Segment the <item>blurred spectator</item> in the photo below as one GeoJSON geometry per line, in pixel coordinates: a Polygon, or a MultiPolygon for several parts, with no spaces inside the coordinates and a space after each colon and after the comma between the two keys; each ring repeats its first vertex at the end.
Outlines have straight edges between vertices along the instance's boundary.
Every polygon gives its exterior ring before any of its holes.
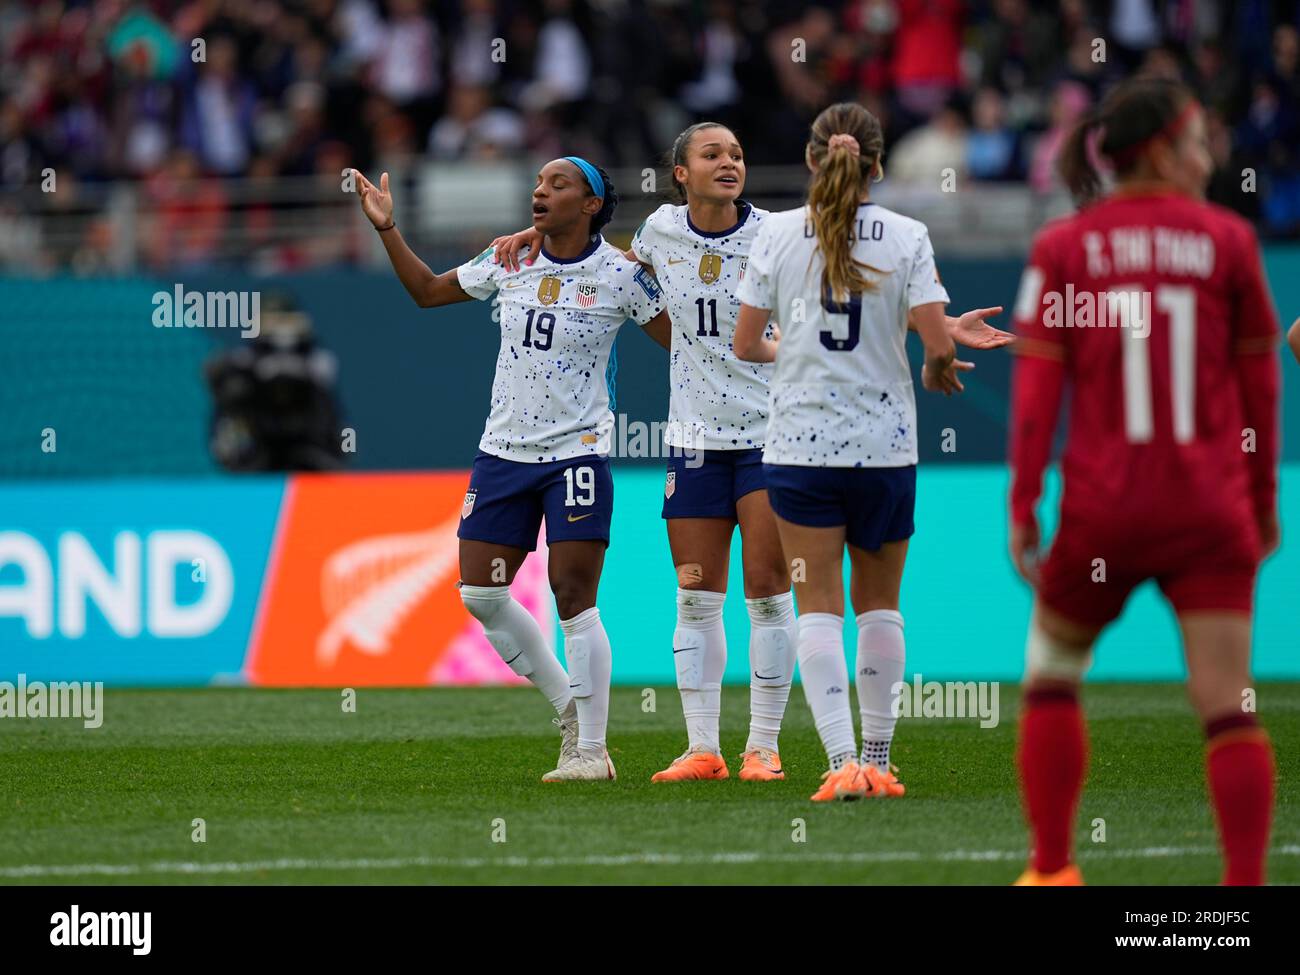
{"type": "Polygon", "coordinates": [[[509,109],[491,107],[487,87],[463,85],[452,89],[448,101],[448,112],[433,128],[429,141],[429,153],[437,159],[481,159],[496,158],[516,152],[523,146],[524,130],[520,117],[509,109]]]}
{"type": "Polygon", "coordinates": [[[199,65],[197,79],[186,95],[182,133],[183,144],[197,155],[206,169],[217,174],[230,175],[245,171],[252,154],[253,122],[256,94],[252,83],[239,75],[236,44],[232,38],[219,36],[207,43],[207,60],[199,65]]]}
{"type": "Polygon", "coordinates": [[[967,141],[967,164],[971,178],[977,180],[1000,181],[1020,178],[1019,140],[1014,130],[1007,124],[1005,101],[997,89],[985,86],[977,92],[972,109],[973,125],[967,141]]]}
{"type": "Polygon", "coordinates": [[[1056,170],[1057,158],[1065,138],[1090,106],[1091,98],[1087,88],[1078,82],[1069,81],[1059,84],[1051,97],[1051,124],[1048,130],[1038,141],[1033,150],[1029,170],[1029,184],[1039,192],[1047,192],[1060,185],[1056,170]]]}
{"type": "Polygon", "coordinates": [[[144,187],[154,210],[145,245],[150,263],[158,269],[170,267],[182,268],[203,266],[217,260],[225,224],[225,198],[219,184],[211,179],[203,178],[195,155],[188,150],[179,149],[173,152],[164,169],[150,178],[144,187]]]}
{"type": "Polygon", "coordinates": [[[959,180],[967,174],[967,141],[965,124],[960,111],[950,104],[938,111],[930,121],[910,132],[901,139],[891,154],[886,154],[887,176],[902,183],[940,188],[946,175],[945,170],[951,170],[959,180]]]}

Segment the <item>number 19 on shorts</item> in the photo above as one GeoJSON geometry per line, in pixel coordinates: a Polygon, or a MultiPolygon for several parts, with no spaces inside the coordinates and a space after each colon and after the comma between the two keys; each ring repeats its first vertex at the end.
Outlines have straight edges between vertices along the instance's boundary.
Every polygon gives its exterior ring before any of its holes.
{"type": "Polygon", "coordinates": [[[565,468],[564,473],[566,484],[566,507],[581,506],[592,506],[595,502],[595,473],[592,467],[588,466],[565,468]]]}

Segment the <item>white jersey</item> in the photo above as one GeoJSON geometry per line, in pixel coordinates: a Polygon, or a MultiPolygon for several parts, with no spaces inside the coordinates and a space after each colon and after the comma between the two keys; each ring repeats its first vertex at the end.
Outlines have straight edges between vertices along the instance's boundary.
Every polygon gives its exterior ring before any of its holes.
{"type": "Polygon", "coordinates": [[[748,272],[738,291],[739,300],[750,306],[769,309],[781,325],[764,462],[775,464],[820,467],[899,467],[917,463],[916,406],[906,349],[909,309],[919,305],[950,300],[938,277],[931,244],[925,224],[868,202],[859,207],[853,257],[873,269],[865,273],[878,289],[837,303],[823,300],[821,280],[824,266],[806,208],[769,214],[754,243],[748,272]]]}
{"type": "Polygon", "coordinates": [[[739,200],[740,220],[733,228],[717,233],[702,232],[691,224],[687,206],[663,205],[644,222],[633,239],[632,248],[639,260],[653,267],[667,303],[672,323],[669,420],[664,439],[670,446],[715,450],[762,448],[765,433],[772,365],[739,361],[731,347],[739,302],[735,290],[745,276],[751,245],[767,213],[739,200]]]}
{"type": "Polygon", "coordinates": [[[513,461],[546,462],[608,452],[613,424],[605,375],[617,332],[629,316],[643,326],[664,309],[661,292],[652,275],[598,236],[580,256],[566,261],[552,257],[543,247],[535,263],[512,273],[492,260],[492,247],[456,270],[461,289],[479,300],[498,294],[501,340],[492,391],[490,412],[479,448],[489,454],[513,461]]]}

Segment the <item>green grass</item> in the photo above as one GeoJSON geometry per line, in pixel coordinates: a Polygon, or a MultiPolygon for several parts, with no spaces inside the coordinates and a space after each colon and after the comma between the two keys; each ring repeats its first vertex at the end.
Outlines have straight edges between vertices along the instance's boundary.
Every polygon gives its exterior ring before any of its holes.
{"type": "MultiPolygon", "coordinates": [[[[87,731],[77,719],[0,721],[0,883],[1007,883],[1019,871],[1025,842],[1012,767],[1017,689],[1003,685],[1001,724],[984,731],[973,721],[902,720],[893,754],[910,792],[901,800],[822,805],[808,802],[825,762],[800,690],[795,690],[782,740],[786,782],[650,785],[648,777],[685,747],[676,690],[658,687],[656,712],[645,712],[640,689],[616,688],[611,710],[611,752],[620,775],[617,783],[541,784],[559,749],[549,707],[530,689],[359,690],[356,714],[342,712],[340,692],[235,689],[106,691],[103,728],[87,731]],[[111,865],[125,872],[47,871],[52,865],[111,865]],[[195,817],[206,821],[206,843],[190,839],[195,817]],[[492,842],[496,820],[504,821],[506,843],[492,842]],[[794,820],[805,822],[805,842],[793,841],[794,820]],[[198,870],[157,865],[213,865],[198,870]]],[[[1204,792],[1201,736],[1180,686],[1099,684],[1086,690],[1093,754],[1078,835],[1086,879],[1097,884],[1210,884],[1219,877],[1215,835],[1204,792]],[[1105,819],[1106,842],[1092,843],[1090,823],[1105,819]],[[1183,852],[1152,856],[1162,846],[1183,852]]],[[[1258,702],[1278,750],[1279,787],[1270,880],[1300,882],[1300,818],[1294,788],[1300,727],[1300,683],[1261,685],[1258,702]]],[[[723,742],[734,776],[747,722],[747,688],[727,688],[723,704],[723,742]]]]}

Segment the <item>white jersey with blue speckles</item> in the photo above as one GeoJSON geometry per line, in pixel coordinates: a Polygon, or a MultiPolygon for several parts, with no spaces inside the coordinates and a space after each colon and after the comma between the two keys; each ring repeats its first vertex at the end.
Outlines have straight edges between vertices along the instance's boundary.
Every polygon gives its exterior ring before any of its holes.
{"type": "Polygon", "coordinates": [[[486,453],[513,461],[546,462],[608,452],[613,422],[605,376],[617,332],[629,317],[643,326],[664,309],[661,292],[652,275],[598,236],[581,255],[568,261],[557,260],[543,249],[536,262],[511,273],[492,260],[492,247],[456,270],[461,289],[480,301],[497,295],[501,334],[489,414],[479,448],[486,453]]]}
{"type": "Polygon", "coordinates": [[[906,347],[910,308],[950,300],[938,277],[931,244],[925,224],[869,202],[859,207],[853,258],[873,269],[865,273],[878,289],[837,302],[823,300],[821,280],[824,264],[805,208],[769,214],[753,244],[748,272],[738,291],[741,303],[771,310],[782,330],[772,387],[771,414],[763,458],[766,463],[818,467],[898,467],[917,463],[916,405],[906,347]]]}
{"type": "Polygon", "coordinates": [[[642,262],[652,266],[664,294],[672,321],[669,420],[664,439],[671,446],[715,450],[762,448],[766,429],[771,365],[740,361],[733,353],[732,341],[739,305],[735,290],[745,276],[751,244],[767,213],[740,200],[741,218],[734,228],[714,234],[699,231],[691,224],[687,206],[663,205],[646,220],[633,238],[632,249],[642,262]]]}

